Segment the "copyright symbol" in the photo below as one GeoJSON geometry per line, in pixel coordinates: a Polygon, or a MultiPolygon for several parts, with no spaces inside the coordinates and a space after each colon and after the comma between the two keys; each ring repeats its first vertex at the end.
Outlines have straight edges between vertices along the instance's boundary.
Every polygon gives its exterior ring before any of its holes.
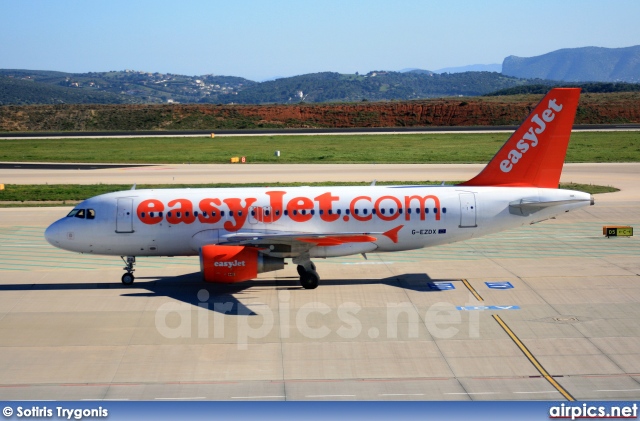
{"type": "Polygon", "coordinates": [[[3,410],[3,415],[6,417],[11,417],[13,414],[13,409],[10,407],[5,407],[3,410]]]}

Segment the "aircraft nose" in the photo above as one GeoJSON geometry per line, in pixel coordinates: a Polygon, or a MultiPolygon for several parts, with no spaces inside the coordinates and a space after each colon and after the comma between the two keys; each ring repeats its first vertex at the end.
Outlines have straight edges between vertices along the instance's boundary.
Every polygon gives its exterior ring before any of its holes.
{"type": "Polygon", "coordinates": [[[44,236],[48,243],[56,247],[60,247],[60,224],[57,222],[52,223],[44,232],[44,236]]]}

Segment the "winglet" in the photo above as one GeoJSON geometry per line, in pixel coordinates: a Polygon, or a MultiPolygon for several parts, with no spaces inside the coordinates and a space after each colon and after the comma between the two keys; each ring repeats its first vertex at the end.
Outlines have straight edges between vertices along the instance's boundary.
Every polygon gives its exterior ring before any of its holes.
{"type": "Polygon", "coordinates": [[[398,241],[398,235],[399,231],[403,228],[404,225],[400,225],[390,230],[383,233],[382,235],[386,236],[387,237],[393,241],[393,243],[397,243],[398,241]]]}
{"type": "Polygon", "coordinates": [[[580,92],[580,88],[554,88],[547,94],[482,171],[474,178],[459,185],[466,186],[503,186],[526,187],[557,188],[559,181],[578,104],[580,92]]]}

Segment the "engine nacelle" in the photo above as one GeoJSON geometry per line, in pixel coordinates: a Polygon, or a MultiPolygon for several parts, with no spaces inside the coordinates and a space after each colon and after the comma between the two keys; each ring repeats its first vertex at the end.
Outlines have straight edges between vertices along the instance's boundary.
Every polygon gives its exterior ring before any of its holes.
{"type": "Polygon", "coordinates": [[[229,246],[207,245],[200,248],[200,259],[201,271],[204,281],[216,283],[232,283],[246,281],[256,278],[258,273],[284,269],[284,259],[268,256],[261,253],[256,248],[243,246],[229,246]]]}

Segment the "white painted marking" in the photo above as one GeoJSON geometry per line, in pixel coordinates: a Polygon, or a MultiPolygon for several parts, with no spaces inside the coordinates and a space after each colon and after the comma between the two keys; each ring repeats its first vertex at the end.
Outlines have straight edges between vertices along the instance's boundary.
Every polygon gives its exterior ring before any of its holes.
{"type": "Polygon", "coordinates": [[[597,390],[595,391],[602,392],[627,392],[636,391],[640,391],[640,389],[622,389],[618,390],[597,390]]]}
{"type": "Polygon", "coordinates": [[[454,392],[452,393],[445,393],[445,395],[485,395],[500,394],[500,392],[476,392],[472,393],[462,392],[454,392]]]}
{"type": "Polygon", "coordinates": [[[155,398],[155,400],[190,400],[203,399],[207,399],[204,397],[185,397],[183,398],[155,398]]]}
{"type": "Polygon", "coordinates": [[[307,395],[306,397],[311,398],[315,398],[332,397],[354,397],[357,395],[307,395]]]}
{"type": "Polygon", "coordinates": [[[244,397],[231,397],[231,399],[256,399],[275,398],[285,398],[285,396],[246,396],[244,397]]]}

